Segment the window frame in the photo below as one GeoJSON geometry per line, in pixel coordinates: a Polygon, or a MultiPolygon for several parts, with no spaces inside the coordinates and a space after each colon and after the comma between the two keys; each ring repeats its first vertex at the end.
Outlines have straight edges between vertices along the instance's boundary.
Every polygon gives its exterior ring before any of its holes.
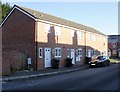
{"type": "Polygon", "coordinates": [[[71,28],[70,33],[71,31],[71,36],[74,37],[75,37],[74,33],[75,35],[75,30],[72,30],[71,28]]]}
{"type": "Polygon", "coordinates": [[[82,48],[78,48],[77,51],[77,55],[81,57],[82,57],[82,48]]]}
{"type": "Polygon", "coordinates": [[[103,37],[103,40],[106,41],[106,37],[103,37]]]}
{"type": "Polygon", "coordinates": [[[83,35],[83,32],[79,30],[77,32],[77,37],[80,39],[82,39],[83,35]]]}
{"type": "Polygon", "coordinates": [[[54,56],[57,57],[62,57],[62,54],[61,56],[62,52],[61,48],[57,47],[54,49],[54,56]],[[56,53],[56,51],[57,51],[57,52],[56,53]]]}
{"type": "Polygon", "coordinates": [[[61,36],[62,32],[62,27],[60,26],[54,26],[55,34],[57,36],[61,36]]]}
{"type": "Polygon", "coordinates": [[[96,55],[97,54],[95,49],[94,51],[93,49],[93,55],[96,55]]]}
{"type": "Polygon", "coordinates": [[[67,49],[67,57],[70,57],[70,49],[67,49]]]}
{"type": "Polygon", "coordinates": [[[43,50],[40,46],[39,51],[39,58],[42,58],[43,56],[43,50]],[[41,51],[40,52],[40,50],[41,50],[41,51]],[[40,55],[40,53],[41,53],[41,54],[40,55]]]}
{"type": "Polygon", "coordinates": [[[102,36],[100,36],[100,42],[102,42],[102,36]]]}
{"type": "Polygon", "coordinates": [[[45,31],[46,33],[50,33],[51,31],[51,25],[49,24],[45,24],[45,31]],[[49,26],[49,30],[48,28],[49,26]]]}
{"type": "Polygon", "coordinates": [[[96,41],[96,35],[94,34],[92,34],[92,40],[95,41],[96,41]]]}
{"type": "Polygon", "coordinates": [[[91,35],[92,34],[88,33],[87,34],[88,38],[87,36],[88,40],[91,40],[91,35]]]}

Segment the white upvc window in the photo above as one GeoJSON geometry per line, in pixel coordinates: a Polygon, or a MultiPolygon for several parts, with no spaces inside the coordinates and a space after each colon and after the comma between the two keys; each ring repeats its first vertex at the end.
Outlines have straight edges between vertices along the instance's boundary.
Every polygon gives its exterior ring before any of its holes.
{"type": "Polygon", "coordinates": [[[89,41],[91,38],[91,34],[89,33],[87,35],[89,41]]]}
{"type": "Polygon", "coordinates": [[[86,48],[86,58],[88,55],[88,50],[86,48]]]}
{"type": "Polygon", "coordinates": [[[72,38],[73,37],[74,37],[75,30],[74,32],[74,30],[70,30],[72,38]]]}
{"type": "Polygon", "coordinates": [[[79,39],[82,39],[82,31],[77,31],[77,35],[79,39]]]}
{"type": "Polygon", "coordinates": [[[102,41],[102,36],[100,36],[100,41],[102,41]]]}
{"type": "Polygon", "coordinates": [[[96,41],[96,35],[94,33],[92,36],[93,41],[96,41]]]}
{"type": "Polygon", "coordinates": [[[55,48],[55,57],[61,57],[61,48],[57,48],[59,47],[55,48]]]}
{"type": "Polygon", "coordinates": [[[103,37],[103,40],[106,41],[106,37],[103,37]]]}
{"type": "Polygon", "coordinates": [[[51,29],[51,28],[50,24],[45,24],[45,31],[46,33],[50,33],[51,29]]]}
{"type": "Polygon", "coordinates": [[[70,57],[70,49],[67,49],[67,57],[70,57]]]}
{"type": "Polygon", "coordinates": [[[80,47],[77,52],[78,57],[79,56],[82,56],[82,49],[80,47]]]}
{"type": "Polygon", "coordinates": [[[96,50],[93,50],[93,55],[96,55],[96,50]]]}
{"type": "Polygon", "coordinates": [[[42,58],[42,52],[43,54],[42,48],[39,48],[39,58],[42,58]]]}
{"type": "Polygon", "coordinates": [[[56,34],[54,35],[61,36],[61,27],[57,26],[54,26],[55,33],[56,34]]]}
{"type": "Polygon", "coordinates": [[[87,54],[88,52],[88,57],[91,57],[92,56],[91,53],[92,50],[90,49],[88,49],[87,54]]]}

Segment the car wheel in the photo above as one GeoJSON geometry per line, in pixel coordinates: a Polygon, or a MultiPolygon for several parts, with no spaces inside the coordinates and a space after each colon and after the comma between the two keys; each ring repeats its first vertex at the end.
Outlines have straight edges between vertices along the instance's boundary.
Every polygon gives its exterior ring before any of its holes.
{"type": "Polygon", "coordinates": [[[103,67],[107,66],[106,65],[105,61],[104,63],[103,61],[103,67]]]}
{"type": "Polygon", "coordinates": [[[108,66],[110,66],[110,62],[108,62],[108,66]]]}
{"type": "Polygon", "coordinates": [[[106,66],[109,66],[110,64],[110,62],[108,60],[106,63],[106,66]]]}

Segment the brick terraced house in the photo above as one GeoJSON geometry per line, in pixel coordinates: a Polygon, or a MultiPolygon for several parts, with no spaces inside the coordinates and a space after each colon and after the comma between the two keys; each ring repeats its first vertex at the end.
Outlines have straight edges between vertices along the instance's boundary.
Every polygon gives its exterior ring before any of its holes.
{"type": "Polygon", "coordinates": [[[115,57],[113,58],[120,57],[120,35],[108,35],[108,53],[109,57],[115,57]]]}
{"type": "Polygon", "coordinates": [[[13,7],[7,16],[4,20],[1,25],[2,29],[2,53],[3,61],[2,59],[3,70],[3,74],[7,74],[8,71],[9,73],[11,69],[19,69],[27,67],[27,63],[31,64],[29,68],[31,68],[39,70],[44,69],[48,67],[51,67],[51,59],[56,58],[60,59],[60,63],[59,66],[62,67],[64,66],[64,61],[66,57],[68,57],[72,58],[72,63],[76,65],[84,64],[85,60],[85,57],[91,57],[94,55],[104,54],[107,55],[108,47],[108,39],[107,41],[108,36],[90,27],[83,25],[64,19],[47,14],[20,6],[14,5],[13,7]]]}

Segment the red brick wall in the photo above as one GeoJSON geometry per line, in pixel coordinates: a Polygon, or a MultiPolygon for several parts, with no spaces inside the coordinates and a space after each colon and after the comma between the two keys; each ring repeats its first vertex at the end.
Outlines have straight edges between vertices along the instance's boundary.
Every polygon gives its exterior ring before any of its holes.
{"type": "Polygon", "coordinates": [[[10,70],[20,69],[22,64],[20,60],[19,59],[19,52],[18,52],[15,50],[9,50],[5,51],[6,50],[2,51],[2,62],[3,60],[2,65],[2,74],[5,75],[10,75],[12,71],[10,70]]]}
{"type": "Polygon", "coordinates": [[[111,57],[117,57],[118,55],[118,50],[120,47],[120,43],[117,43],[116,48],[113,48],[112,44],[110,43],[108,43],[108,47],[111,51],[111,57]],[[117,51],[115,52],[117,53],[113,53],[113,50],[117,51]]]}
{"type": "MultiPolygon", "coordinates": [[[[16,50],[18,52],[22,52],[26,54],[28,56],[26,57],[31,57],[33,61],[33,67],[35,67],[35,21],[26,15],[19,11],[20,10],[15,9],[11,15],[3,25],[2,28],[2,47],[3,45],[2,49],[5,50],[16,50]]],[[[9,58],[8,60],[10,60],[9,58]]]]}
{"type": "Polygon", "coordinates": [[[62,35],[57,37],[55,34],[54,26],[55,26],[54,24],[50,24],[51,26],[51,32],[49,33],[48,34],[45,30],[45,24],[47,23],[39,22],[37,23],[38,27],[37,34],[38,32],[37,39],[38,44],[37,47],[37,51],[38,53],[38,49],[41,48],[43,49],[43,57],[41,58],[38,57],[37,60],[38,65],[38,69],[43,69],[45,65],[45,53],[44,49],[47,48],[51,48],[51,59],[55,58],[54,57],[53,53],[53,49],[55,49],[57,47],[61,48],[62,52],[62,56],[60,58],[60,66],[63,66],[64,65],[64,61],[67,56],[67,49],[72,50],[70,49],[74,49],[75,51],[75,60],[76,62],[74,63],[79,65],[84,63],[85,61],[85,57],[86,55],[85,50],[87,49],[96,50],[98,54],[99,52],[100,54],[101,49],[102,51],[106,51],[106,55],[107,53],[107,38],[106,36],[102,36],[105,37],[105,41],[104,38],[100,43],[100,39],[98,34],[96,37],[96,41],[93,42],[91,38],[91,40],[88,40],[85,36],[86,34],[86,32],[83,32],[82,37],[82,38],[81,40],[78,36],[77,38],[77,31],[73,30],[75,31],[74,36],[73,38],[71,35],[71,30],[65,27],[61,27],[61,33],[62,35]],[[78,57],[77,52],[77,51],[79,48],[82,49],[82,56],[80,60],[81,61],[76,61],[76,57],[78,57]],[[85,38],[86,38],[86,42],[85,39],[85,38]],[[105,42],[105,46],[104,44],[105,42]],[[86,48],[85,46],[86,44],[86,48]]]}

